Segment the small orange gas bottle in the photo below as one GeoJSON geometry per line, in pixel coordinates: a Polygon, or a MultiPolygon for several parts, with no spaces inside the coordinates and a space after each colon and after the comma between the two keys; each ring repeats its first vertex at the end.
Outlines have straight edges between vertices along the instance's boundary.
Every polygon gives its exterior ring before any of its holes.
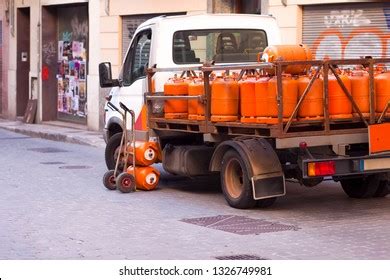
{"type": "Polygon", "coordinates": [[[248,123],[254,123],[257,121],[256,118],[256,98],[255,91],[256,77],[250,76],[246,77],[239,81],[240,99],[241,122],[248,123]]]}
{"type": "MultiPolygon", "coordinates": [[[[183,99],[184,100],[166,100],[164,107],[164,117],[168,119],[179,119],[188,117],[188,101],[183,99]]],[[[181,78],[178,78],[175,74],[175,77],[168,80],[164,85],[164,95],[169,96],[182,96],[188,95],[188,82],[181,78]]]]}
{"type": "MultiPolygon", "coordinates": [[[[201,76],[198,78],[194,78],[188,86],[188,95],[191,96],[203,96],[204,94],[204,82],[202,77],[201,76]]],[[[198,118],[198,111],[200,111],[198,107],[200,106],[204,106],[201,102],[201,101],[196,99],[192,99],[188,101],[188,119],[193,120],[197,120],[198,118]]]]}
{"type": "MultiPolygon", "coordinates": [[[[292,114],[297,103],[298,93],[298,84],[297,80],[292,78],[291,75],[286,74],[282,76],[283,101],[283,121],[287,121],[287,120],[292,114]]],[[[278,106],[277,97],[278,93],[277,88],[277,77],[275,76],[269,80],[268,87],[268,112],[271,119],[266,123],[273,124],[278,123],[278,106]]]]}
{"type": "MultiPolygon", "coordinates": [[[[376,110],[375,110],[377,114],[381,114],[384,110],[387,104],[390,100],[390,72],[385,72],[375,76],[375,83],[376,105],[376,110]]],[[[386,114],[386,116],[390,116],[390,110],[388,110],[386,114]]]]}
{"type": "MultiPolygon", "coordinates": [[[[323,82],[322,78],[316,78],[313,83],[309,91],[306,95],[304,100],[303,100],[298,112],[298,117],[305,119],[319,119],[323,118],[324,111],[323,104],[323,82]]],[[[311,78],[307,76],[300,76],[298,80],[298,94],[300,99],[307,87],[310,82],[311,78]]]]}
{"type": "MultiPolygon", "coordinates": [[[[352,70],[350,77],[349,77],[351,81],[351,94],[354,100],[361,112],[364,117],[368,117],[370,112],[369,91],[369,76],[367,72],[361,69],[357,69],[353,71],[352,70]]],[[[356,116],[359,114],[355,113],[353,114],[356,116]]]]}
{"type": "Polygon", "coordinates": [[[217,77],[213,82],[211,86],[211,122],[220,122],[237,121],[238,117],[239,101],[239,87],[237,81],[232,77],[217,77]]]}
{"type": "Polygon", "coordinates": [[[268,108],[269,110],[268,99],[268,85],[270,78],[268,77],[261,77],[256,81],[255,86],[255,97],[256,101],[255,106],[257,121],[259,123],[266,123],[269,117],[268,108]]]}
{"type": "MultiPolygon", "coordinates": [[[[330,118],[335,119],[343,119],[352,117],[352,105],[348,98],[345,94],[334,75],[328,75],[328,83],[329,105],[329,112],[330,118]]],[[[347,75],[343,74],[338,74],[341,80],[345,86],[348,91],[351,92],[351,81],[347,75]]]]}
{"type": "MultiPolygon", "coordinates": [[[[158,170],[151,166],[136,166],[135,169],[135,175],[136,187],[139,189],[148,191],[156,189],[157,185],[159,181],[160,174],[158,170]]],[[[133,174],[133,166],[131,166],[127,168],[127,173],[132,174],[133,174]]]]}
{"type": "MultiPolygon", "coordinates": [[[[150,142],[136,141],[135,144],[135,148],[136,150],[135,155],[135,159],[136,165],[143,166],[148,166],[158,161],[160,152],[160,150],[157,142],[150,142]]],[[[127,149],[129,152],[133,152],[133,147],[132,145],[128,145],[127,149]]],[[[132,164],[132,156],[130,155],[128,160],[129,164],[132,164]]]]}

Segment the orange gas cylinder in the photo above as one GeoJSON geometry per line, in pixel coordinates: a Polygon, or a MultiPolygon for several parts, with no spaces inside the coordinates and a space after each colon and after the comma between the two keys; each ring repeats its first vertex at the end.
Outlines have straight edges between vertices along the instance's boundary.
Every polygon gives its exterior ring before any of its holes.
{"type": "MultiPolygon", "coordinates": [[[[323,102],[323,80],[320,78],[316,78],[313,83],[309,91],[302,102],[297,115],[301,118],[310,119],[321,119],[324,113],[323,102]]],[[[298,80],[298,100],[302,96],[307,87],[310,82],[311,78],[307,76],[300,76],[298,80]]]]}
{"type": "MultiPolygon", "coordinates": [[[[264,51],[262,55],[261,59],[266,62],[284,61],[312,60],[312,54],[309,48],[306,45],[301,44],[297,45],[278,45],[268,46],[264,51]]],[[[311,67],[308,65],[288,65],[283,68],[284,72],[290,74],[300,74],[308,70],[311,67]]],[[[269,71],[267,72],[273,72],[273,68],[269,71]]]]}
{"type": "MultiPolygon", "coordinates": [[[[375,108],[376,113],[381,114],[390,100],[390,72],[385,72],[375,76],[375,83],[376,105],[376,110],[375,108]]],[[[390,110],[388,110],[386,114],[386,116],[390,116],[390,110]]]]}
{"type": "MultiPolygon", "coordinates": [[[[204,83],[202,78],[196,78],[192,80],[192,81],[188,86],[188,95],[191,96],[195,96],[204,95],[204,83]]],[[[194,99],[192,99],[188,101],[188,119],[193,120],[197,120],[198,116],[198,106],[202,106],[202,104],[200,100],[194,99]]]]}
{"type": "MultiPolygon", "coordinates": [[[[297,104],[298,92],[298,82],[289,75],[282,75],[283,101],[283,116],[285,122],[292,114],[297,104]]],[[[278,114],[277,93],[278,95],[277,86],[277,79],[275,75],[274,77],[269,80],[268,87],[268,113],[271,118],[267,123],[273,124],[278,122],[278,114]]]]}
{"type": "MultiPolygon", "coordinates": [[[[350,78],[351,82],[351,94],[355,102],[359,108],[364,117],[368,117],[369,115],[370,110],[369,93],[369,76],[367,72],[363,70],[359,69],[351,72],[350,78]]],[[[354,115],[359,115],[356,113],[354,113],[354,115]]]]}
{"type": "MultiPolygon", "coordinates": [[[[151,166],[147,166],[143,167],[139,166],[136,166],[135,169],[136,188],[147,191],[153,190],[156,188],[159,181],[160,174],[158,170],[151,166]]],[[[129,166],[126,173],[133,174],[133,166],[129,166]]]]}
{"type": "MultiPolygon", "coordinates": [[[[328,84],[329,106],[329,112],[330,118],[336,119],[351,118],[352,116],[352,105],[348,98],[343,91],[334,75],[328,75],[328,84]]],[[[351,82],[348,76],[343,74],[338,75],[349,92],[351,92],[351,82]]]]}
{"type": "MultiPolygon", "coordinates": [[[[148,142],[136,141],[135,146],[136,151],[135,154],[136,165],[143,166],[148,166],[154,163],[159,159],[160,151],[159,147],[157,142],[148,142]]],[[[133,152],[133,146],[129,145],[127,148],[129,152],[133,152]]],[[[132,156],[130,155],[128,160],[129,164],[132,164],[132,156]]]]}
{"type": "MultiPolygon", "coordinates": [[[[188,118],[188,100],[166,100],[164,107],[164,117],[168,119],[183,118],[188,118]]],[[[188,95],[188,82],[181,78],[178,78],[175,74],[175,77],[168,80],[164,85],[164,95],[171,96],[175,96],[188,95]]]]}
{"type": "Polygon", "coordinates": [[[239,87],[237,82],[234,78],[228,77],[219,77],[214,80],[211,86],[211,121],[216,122],[237,121],[238,117],[239,99],[239,87]]]}
{"type": "Polygon", "coordinates": [[[253,123],[257,121],[256,118],[256,100],[255,91],[256,77],[250,76],[245,78],[243,78],[240,82],[239,80],[240,102],[241,118],[241,122],[249,123],[253,123]]]}
{"type": "Polygon", "coordinates": [[[268,83],[270,79],[269,77],[261,77],[256,81],[255,86],[255,97],[256,101],[255,106],[256,114],[258,123],[266,123],[268,118],[269,118],[268,107],[269,109],[268,100],[268,83]]]}

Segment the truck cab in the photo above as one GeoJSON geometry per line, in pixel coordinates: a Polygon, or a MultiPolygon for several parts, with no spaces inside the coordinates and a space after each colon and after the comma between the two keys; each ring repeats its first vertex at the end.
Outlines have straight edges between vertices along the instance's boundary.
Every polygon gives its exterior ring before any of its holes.
{"type": "MultiPolygon", "coordinates": [[[[119,101],[135,111],[136,117],[135,129],[137,138],[141,140],[148,140],[148,134],[144,93],[149,90],[146,79],[146,69],[150,67],[166,68],[177,67],[200,66],[207,62],[212,62],[216,64],[227,64],[249,62],[256,62],[258,53],[263,51],[269,45],[280,44],[280,33],[274,17],[262,15],[214,14],[201,14],[199,15],[171,16],[162,16],[151,19],[140,25],[136,31],[126,53],[119,76],[114,79],[109,75],[101,80],[101,87],[112,87],[107,99],[118,107],[119,101]]],[[[107,144],[105,155],[106,164],[109,169],[113,169],[123,128],[121,115],[105,105],[105,117],[104,138],[107,144]]],[[[152,85],[154,91],[162,91],[164,84],[173,73],[163,72],[154,74],[152,85]]],[[[110,64],[105,62],[100,72],[111,73],[110,64]]]]}

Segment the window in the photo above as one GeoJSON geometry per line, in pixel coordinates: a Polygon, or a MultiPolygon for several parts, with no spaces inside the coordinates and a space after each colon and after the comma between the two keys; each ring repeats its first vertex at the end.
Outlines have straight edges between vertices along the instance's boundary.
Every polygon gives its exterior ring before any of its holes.
{"type": "Polygon", "coordinates": [[[173,40],[173,61],[177,64],[194,64],[213,60],[216,62],[230,63],[237,62],[256,62],[258,53],[263,51],[267,44],[267,40],[266,33],[262,30],[234,29],[221,29],[217,30],[193,30],[179,31],[175,32],[173,40]]]}
{"type": "Polygon", "coordinates": [[[145,71],[148,67],[150,53],[151,39],[151,30],[146,30],[139,33],[133,42],[131,46],[124,64],[122,78],[123,85],[128,86],[132,84],[136,80],[140,78],[145,76],[145,71]]]}

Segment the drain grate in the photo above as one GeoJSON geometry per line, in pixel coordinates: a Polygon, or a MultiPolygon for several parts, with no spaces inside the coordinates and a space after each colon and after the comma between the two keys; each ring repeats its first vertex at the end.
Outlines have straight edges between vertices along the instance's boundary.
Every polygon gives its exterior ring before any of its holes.
{"type": "Polygon", "coordinates": [[[92,166],[80,165],[69,165],[65,166],[61,166],[58,168],[63,169],[88,169],[92,168],[92,166]]]}
{"type": "Polygon", "coordinates": [[[237,255],[223,256],[219,256],[215,257],[215,259],[222,260],[269,260],[265,258],[264,258],[254,255],[243,254],[241,255],[237,255]]]}
{"type": "Polygon", "coordinates": [[[42,153],[55,153],[68,152],[68,151],[61,149],[49,147],[46,147],[42,148],[30,148],[26,150],[42,153]]]}
{"type": "Polygon", "coordinates": [[[223,231],[240,235],[255,235],[263,233],[286,231],[293,230],[295,231],[299,229],[297,226],[289,225],[284,224],[276,222],[272,222],[261,219],[254,219],[242,216],[230,215],[218,215],[220,216],[204,217],[198,218],[182,219],[181,221],[191,224],[223,231]]]}
{"type": "Polygon", "coordinates": [[[47,162],[40,162],[40,164],[49,165],[56,165],[65,164],[65,162],[54,161],[51,161],[47,162]]]}
{"type": "Polygon", "coordinates": [[[4,138],[0,138],[0,140],[16,140],[27,139],[31,139],[31,137],[2,137],[4,138]]]}

